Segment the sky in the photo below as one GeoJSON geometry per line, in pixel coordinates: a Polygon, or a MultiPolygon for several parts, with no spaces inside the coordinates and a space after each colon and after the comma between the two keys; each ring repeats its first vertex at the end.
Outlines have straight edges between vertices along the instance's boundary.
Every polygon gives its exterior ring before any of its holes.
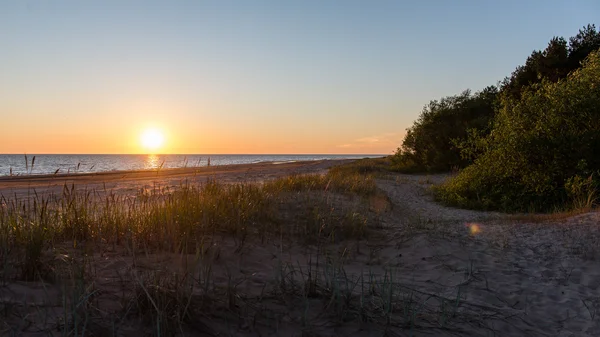
{"type": "Polygon", "coordinates": [[[165,140],[161,153],[284,154],[391,154],[400,145],[405,132],[429,101],[470,89],[476,91],[503,80],[535,50],[544,48],[553,36],[573,37],[587,23],[600,23],[600,0],[538,1],[455,0],[401,1],[306,0],[300,1],[109,1],[0,1],[0,153],[146,153],[139,136],[150,127],[161,131],[165,140]]]}

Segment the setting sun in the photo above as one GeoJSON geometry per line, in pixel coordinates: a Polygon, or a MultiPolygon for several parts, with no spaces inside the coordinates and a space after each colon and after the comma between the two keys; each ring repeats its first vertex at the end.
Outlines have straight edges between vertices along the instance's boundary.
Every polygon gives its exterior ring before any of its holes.
{"type": "Polygon", "coordinates": [[[154,129],[147,129],[142,133],[141,138],[141,143],[143,147],[147,150],[153,151],[158,150],[162,146],[164,142],[164,138],[163,134],[160,130],[154,129]]]}

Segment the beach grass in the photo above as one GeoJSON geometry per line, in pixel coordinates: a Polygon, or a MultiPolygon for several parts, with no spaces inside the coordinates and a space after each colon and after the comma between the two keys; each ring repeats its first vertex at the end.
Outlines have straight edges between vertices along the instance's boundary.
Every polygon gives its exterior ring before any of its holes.
{"type": "Polygon", "coordinates": [[[60,195],[33,194],[21,199],[1,197],[0,202],[0,258],[4,262],[0,277],[5,290],[23,283],[55,291],[59,294],[53,297],[50,290],[42,291],[42,300],[34,303],[9,296],[1,302],[2,310],[8,318],[0,328],[3,334],[18,335],[32,330],[65,336],[126,335],[134,322],[141,322],[145,334],[160,336],[180,335],[195,329],[215,331],[215,321],[240,324],[252,318],[253,329],[278,329],[285,315],[294,315],[294,324],[308,332],[317,321],[325,317],[339,323],[352,320],[390,324],[394,312],[407,304],[400,286],[394,283],[392,274],[361,273],[360,277],[346,272],[343,267],[348,254],[348,242],[359,244],[377,227],[377,214],[369,209],[369,199],[379,194],[370,168],[360,163],[334,169],[323,175],[293,175],[261,183],[240,183],[226,184],[210,179],[201,184],[182,183],[176,188],[155,186],[149,189],[141,189],[134,195],[120,195],[105,189],[87,189],[65,184],[60,195]],[[249,279],[223,261],[224,256],[241,258],[256,249],[270,247],[272,274],[263,278],[260,293],[244,292],[249,279]],[[143,267],[150,259],[170,258],[183,264],[170,270],[162,265],[143,267]],[[302,261],[285,258],[286,252],[303,249],[302,261]],[[273,309],[282,306],[289,307],[300,302],[300,312],[273,309]],[[326,316],[315,316],[313,307],[322,309],[326,316]],[[107,261],[121,265],[120,269],[106,266],[107,261]]]}
{"type": "MultiPolygon", "coordinates": [[[[413,177],[413,182],[387,179],[391,171],[386,159],[368,159],[333,167],[325,174],[299,174],[244,181],[245,173],[240,171],[229,184],[211,177],[193,184],[183,179],[178,186],[142,183],[136,192],[65,184],[59,194],[30,193],[0,198],[0,326],[0,336],[325,336],[342,335],[373,336],[459,335],[468,332],[500,334],[502,324],[513,327],[516,310],[512,305],[488,304],[482,299],[501,298],[504,271],[493,274],[501,263],[487,257],[512,249],[527,232],[510,225],[477,224],[485,237],[453,220],[430,219],[430,213],[420,211],[425,202],[412,207],[387,188],[404,188],[416,198],[435,181],[427,177],[413,177]]],[[[597,236],[582,249],[568,252],[596,256],[597,236]]],[[[565,231],[564,243],[580,242],[585,232],[565,231]]],[[[560,266],[561,281],[570,278],[569,268],[560,266]]]]}

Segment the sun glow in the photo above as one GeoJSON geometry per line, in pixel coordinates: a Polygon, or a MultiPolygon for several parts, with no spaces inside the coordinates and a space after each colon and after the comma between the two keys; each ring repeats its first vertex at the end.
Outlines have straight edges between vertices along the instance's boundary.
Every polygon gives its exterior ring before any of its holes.
{"type": "Polygon", "coordinates": [[[163,134],[160,130],[156,129],[147,129],[142,133],[141,138],[141,143],[143,147],[147,150],[151,151],[155,151],[161,148],[164,142],[164,138],[163,134]]]}

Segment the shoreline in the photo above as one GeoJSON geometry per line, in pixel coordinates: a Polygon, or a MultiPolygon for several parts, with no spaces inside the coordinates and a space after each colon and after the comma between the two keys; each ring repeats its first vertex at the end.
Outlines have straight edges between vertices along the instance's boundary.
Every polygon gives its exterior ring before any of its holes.
{"type": "Polygon", "coordinates": [[[272,155],[259,155],[255,154],[243,155],[214,155],[209,156],[172,154],[156,155],[116,155],[79,154],[75,155],[65,154],[30,154],[25,164],[21,155],[9,154],[0,154],[0,180],[7,177],[34,176],[47,176],[81,174],[91,174],[111,172],[139,171],[144,170],[171,169],[201,167],[206,167],[208,159],[212,166],[221,166],[272,163],[282,163],[300,161],[307,161],[376,158],[385,157],[385,154],[378,155],[368,154],[362,155],[328,154],[324,155],[320,154],[312,155],[303,154],[295,155],[278,154],[272,155]],[[28,167],[28,163],[34,161],[35,157],[35,170],[30,170],[34,166],[28,167]]]}
{"type": "Polygon", "coordinates": [[[49,174],[22,176],[0,176],[0,196],[18,195],[29,195],[31,190],[45,194],[60,192],[64,185],[103,187],[128,192],[142,188],[150,183],[155,184],[177,186],[181,181],[198,182],[211,177],[223,182],[260,181],[295,174],[323,173],[330,167],[354,161],[357,159],[329,159],[321,160],[281,162],[265,162],[246,164],[236,164],[196,167],[170,168],[147,170],[112,171],[89,173],[49,174]]]}
{"type": "Polygon", "coordinates": [[[39,178],[41,179],[46,178],[64,178],[75,177],[111,175],[152,172],[175,171],[177,170],[184,171],[230,167],[249,166],[253,166],[265,164],[282,164],[302,162],[302,163],[307,162],[325,161],[323,160],[314,160],[308,161],[269,161],[240,164],[233,164],[205,166],[181,167],[144,169],[132,170],[117,170],[94,172],[85,172],[79,173],[75,172],[71,173],[55,173],[57,174],[49,173],[34,174],[18,175],[0,175],[0,182],[15,180],[28,180],[39,178]]]}

